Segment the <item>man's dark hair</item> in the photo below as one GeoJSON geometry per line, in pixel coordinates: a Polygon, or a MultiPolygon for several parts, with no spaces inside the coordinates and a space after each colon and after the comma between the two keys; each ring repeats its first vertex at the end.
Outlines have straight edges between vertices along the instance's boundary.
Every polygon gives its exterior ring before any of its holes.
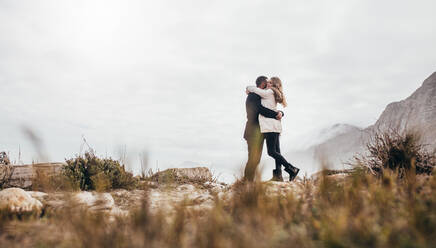
{"type": "Polygon", "coordinates": [[[267,81],[268,78],[265,76],[259,76],[256,80],[256,86],[260,86],[263,82],[267,81]]]}

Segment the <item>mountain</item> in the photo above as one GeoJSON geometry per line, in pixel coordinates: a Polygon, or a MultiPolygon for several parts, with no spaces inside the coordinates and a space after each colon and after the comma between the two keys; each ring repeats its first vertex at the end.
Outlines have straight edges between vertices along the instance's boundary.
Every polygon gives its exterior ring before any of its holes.
{"type": "Polygon", "coordinates": [[[322,142],[317,143],[320,144],[329,140],[335,137],[341,136],[341,135],[349,133],[353,133],[362,131],[362,129],[358,127],[348,124],[340,124],[340,123],[332,126],[328,128],[322,129],[319,135],[321,141],[322,139],[322,142]]]}
{"type": "Polygon", "coordinates": [[[326,128],[320,130],[315,132],[312,131],[298,137],[298,144],[294,145],[294,150],[298,150],[303,151],[313,146],[319,145],[328,140],[335,137],[345,133],[351,132],[357,130],[361,130],[360,128],[349,124],[338,123],[326,128]]]}
{"type": "MultiPolygon", "coordinates": [[[[329,138],[302,151],[287,153],[291,156],[295,156],[296,160],[306,164],[312,164],[312,167],[319,167],[320,162],[329,162],[336,169],[340,169],[347,166],[345,164],[350,161],[356,153],[361,153],[365,151],[365,145],[373,133],[377,131],[382,131],[391,128],[401,131],[413,129],[419,130],[422,135],[422,142],[428,145],[428,149],[436,149],[436,71],[424,81],[421,87],[416,90],[412,95],[402,101],[390,103],[385,109],[375,124],[364,129],[360,129],[352,126],[348,128],[339,128],[344,131],[336,132],[326,132],[330,134],[323,137],[329,137],[329,138]]],[[[342,125],[339,124],[325,130],[335,130],[342,125]]]]}
{"type": "MultiPolygon", "coordinates": [[[[352,125],[339,123],[323,129],[310,135],[311,134],[304,135],[301,142],[302,144],[294,150],[285,154],[285,157],[288,158],[291,163],[298,167],[304,168],[304,172],[311,174],[319,170],[319,161],[326,159],[331,160],[322,153],[330,154],[335,153],[344,154],[344,151],[337,150],[333,151],[328,149],[322,145],[325,144],[330,144],[329,141],[334,140],[339,143],[346,144],[350,136],[358,136],[363,130],[360,128],[352,125]],[[336,139],[342,137],[344,139],[336,139]]],[[[335,147],[332,143],[331,147],[335,147]]]]}
{"type": "Polygon", "coordinates": [[[373,130],[383,130],[387,128],[395,128],[401,131],[409,129],[420,129],[423,135],[423,142],[434,148],[436,147],[436,72],[435,72],[423,82],[422,86],[415,91],[411,96],[404,100],[389,104],[378,119],[374,126],[369,128],[373,130]]]}

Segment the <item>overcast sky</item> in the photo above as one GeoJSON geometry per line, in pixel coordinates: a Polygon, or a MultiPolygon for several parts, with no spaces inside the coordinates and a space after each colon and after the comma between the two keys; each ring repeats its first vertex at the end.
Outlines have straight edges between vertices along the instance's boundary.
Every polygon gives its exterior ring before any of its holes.
{"type": "Polygon", "coordinates": [[[374,123],[388,103],[408,97],[436,68],[436,2],[432,0],[409,1],[393,0],[382,1],[354,0],[320,1],[305,0],[289,1],[206,1],[80,0],[70,1],[0,0],[0,150],[9,151],[13,160],[18,159],[18,147],[21,147],[23,163],[41,159],[23,131],[23,127],[31,128],[41,139],[43,150],[51,161],[60,161],[79,153],[83,134],[100,155],[118,157],[121,150],[126,150],[132,167],[138,170],[139,152],[148,151],[150,164],[162,168],[176,166],[185,161],[204,163],[228,179],[245,163],[246,145],[242,137],[245,121],[245,86],[253,83],[258,75],[278,76],[282,79],[289,104],[283,120],[282,151],[297,150],[305,136],[336,123],[347,123],[363,127],[374,123]]]}

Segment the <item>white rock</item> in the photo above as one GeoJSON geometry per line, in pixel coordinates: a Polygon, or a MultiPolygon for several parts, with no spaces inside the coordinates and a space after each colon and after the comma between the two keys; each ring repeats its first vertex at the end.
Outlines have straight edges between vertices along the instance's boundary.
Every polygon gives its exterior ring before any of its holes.
{"type": "Polygon", "coordinates": [[[187,203],[189,208],[192,207],[197,209],[201,209],[210,208],[213,204],[214,199],[208,189],[198,188],[191,184],[184,184],[172,189],[159,188],[157,189],[151,189],[148,194],[148,196],[150,203],[150,207],[152,211],[159,210],[170,211],[174,210],[174,206],[183,202],[187,203]]]}
{"type": "Polygon", "coordinates": [[[48,194],[43,192],[35,191],[26,191],[32,198],[36,198],[38,200],[42,202],[44,199],[48,197],[48,194]]]}
{"type": "Polygon", "coordinates": [[[267,181],[269,182],[265,182],[266,190],[266,194],[273,195],[285,195],[291,193],[297,193],[301,190],[297,181],[291,182],[285,182],[267,181]]]}
{"type": "Polygon", "coordinates": [[[84,191],[75,194],[74,199],[77,203],[82,204],[88,206],[90,210],[111,210],[116,207],[115,204],[114,200],[110,194],[108,193],[100,193],[84,191]]]}
{"type": "Polygon", "coordinates": [[[190,184],[184,184],[179,186],[175,189],[178,191],[184,192],[188,192],[195,191],[196,189],[194,185],[190,184]]]}
{"type": "Polygon", "coordinates": [[[87,191],[83,191],[83,192],[76,193],[73,198],[77,203],[84,204],[89,206],[93,206],[95,201],[95,198],[92,193],[87,191]]]}
{"type": "Polygon", "coordinates": [[[127,216],[129,212],[125,210],[120,209],[115,203],[114,199],[110,193],[103,193],[83,191],[75,194],[73,198],[76,202],[85,206],[91,211],[101,211],[107,213],[110,217],[112,221],[115,216],[127,216]]]}
{"type": "Polygon", "coordinates": [[[8,188],[0,191],[0,209],[8,209],[13,212],[19,213],[37,211],[35,212],[40,212],[43,206],[43,204],[38,200],[34,198],[27,192],[20,188],[8,188]]]}
{"type": "Polygon", "coordinates": [[[204,186],[210,187],[211,191],[217,193],[227,190],[229,187],[228,185],[221,183],[211,182],[207,182],[203,184],[206,185],[204,186]]]}

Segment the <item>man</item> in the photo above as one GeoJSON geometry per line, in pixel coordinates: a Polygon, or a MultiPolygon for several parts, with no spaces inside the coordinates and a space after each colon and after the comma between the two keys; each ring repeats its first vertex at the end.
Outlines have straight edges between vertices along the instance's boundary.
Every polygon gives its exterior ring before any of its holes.
{"type": "MultiPolygon", "coordinates": [[[[254,179],[257,167],[261,159],[264,141],[264,137],[260,130],[259,122],[258,120],[259,114],[269,118],[274,118],[280,120],[284,114],[284,113],[280,111],[276,112],[261,105],[261,97],[253,93],[249,93],[247,97],[246,102],[247,121],[244,134],[244,138],[247,142],[248,148],[248,160],[245,168],[244,175],[244,179],[247,181],[253,181],[254,179]]],[[[266,88],[268,78],[264,76],[259,76],[256,80],[256,86],[262,89],[266,88]]],[[[281,175],[274,174],[273,180],[283,180],[281,175]]]]}

